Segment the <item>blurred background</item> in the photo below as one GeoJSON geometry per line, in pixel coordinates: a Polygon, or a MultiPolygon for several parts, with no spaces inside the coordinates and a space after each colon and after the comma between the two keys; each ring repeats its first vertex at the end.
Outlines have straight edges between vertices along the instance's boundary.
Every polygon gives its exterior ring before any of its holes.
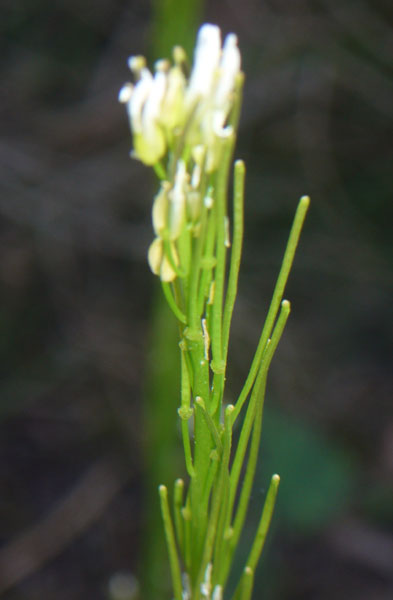
{"type": "Polygon", "coordinates": [[[233,402],[247,373],[278,270],[298,197],[308,193],[313,201],[286,294],[293,304],[292,314],[270,373],[261,457],[241,559],[255,527],[271,473],[283,476],[274,521],[257,579],[255,598],[270,600],[387,600],[393,598],[393,503],[392,238],[393,10],[389,0],[219,0],[182,2],[178,0],[2,0],[0,20],[0,172],[0,597],[6,600],[132,600],[142,580],[141,600],[169,598],[167,561],[161,542],[156,486],[184,473],[175,419],[177,400],[177,374],[176,330],[145,261],[151,237],[150,210],[156,184],[149,170],[129,158],[130,138],[124,107],[117,103],[117,91],[130,76],[126,63],[128,55],[167,56],[174,42],[192,48],[198,26],[208,20],[238,34],[246,80],[243,112],[236,152],[248,165],[245,249],[231,345],[227,400],[233,402]]]}

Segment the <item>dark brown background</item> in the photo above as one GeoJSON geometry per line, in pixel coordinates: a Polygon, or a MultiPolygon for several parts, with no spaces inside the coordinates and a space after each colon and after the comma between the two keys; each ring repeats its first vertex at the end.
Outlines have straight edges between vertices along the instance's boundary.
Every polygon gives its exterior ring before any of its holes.
{"type": "MultiPolygon", "coordinates": [[[[163,309],[154,301],[156,286],[144,259],[151,238],[150,207],[156,184],[148,170],[128,158],[130,140],[124,108],[116,103],[117,91],[128,76],[126,57],[135,53],[153,54],[177,40],[190,46],[198,25],[181,27],[181,4],[110,0],[6,0],[1,4],[0,37],[1,98],[0,182],[0,596],[8,600],[70,600],[108,598],[108,584],[118,572],[139,575],[146,555],[142,545],[154,520],[146,492],[152,461],[150,443],[161,423],[160,413],[151,407],[152,354],[147,353],[152,321],[163,309]]],[[[228,401],[235,396],[247,371],[279,265],[297,198],[306,193],[312,196],[312,206],[288,288],[294,310],[273,366],[269,386],[261,462],[251,506],[250,536],[255,527],[269,474],[278,470],[283,479],[274,524],[257,582],[255,598],[270,600],[389,600],[393,595],[393,448],[391,288],[393,58],[392,13],[388,0],[246,0],[242,2],[214,0],[199,8],[199,22],[210,21],[238,34],[246,76],[244,107],[236,154],[248,164],[246,234],[243,267],[233,333],[228,401]]],[[[171,359],[158,353],[162,370],[168,374],[171,359]]],[[[175,397],[167,414],[174,417],[175,397]]],[[[250,539],[246,534],[240,559],[250,539]]]]}

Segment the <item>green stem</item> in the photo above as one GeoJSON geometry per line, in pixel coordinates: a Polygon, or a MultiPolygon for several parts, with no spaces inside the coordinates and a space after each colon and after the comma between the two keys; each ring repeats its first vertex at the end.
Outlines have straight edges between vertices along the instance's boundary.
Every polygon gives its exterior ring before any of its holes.
{"type": "Polygon", "coordinates": [[[259,368],[260,362],[275,322],[288,278],[293,262],[295,253],[310,201],[309,196],[303,196],[300,200],[297,209],[285,251],[282,264],[273,295],[272,299],[260,339],[249,373],[236,405],[234,420],[236,420],[249,393],[252,387],[259,368]]]}
{"type": "Polygon", "coordinates": [[[176,241],[177,245],[178,254],[184,276],[182,280],[184,286],[187,287],[188,279],[190,268],[191,255],[192,235],[191,228],[188,224],[183,228],[179,237],[176,241]]]}
{"type": "Polygon", "coordinates": [[[222,163],[218,170],[217,175],[216,196],[215,194],[217,229],[216,256],[217,262],[214,273],[215,285],[214,302],[212,307],[211,324],[212,348],[212,358],[211,367],[214,373],[223,373],[225,369],[222,358],[222,318],[225,277],[226,253],[226,233],[225,220],[227,209],[226,204],[228,179],[229,175],[230,162],[232,154],[234,141],[234,134],[231,137],[223,141],[222,163]]]}
{"type": "Polygon", "coordinates": [[[221,583],[221,572],[226,560],[226,548],[227,544],[226,533],[228,527],[230,515],[229,512],[229,489],[230,483],[228,465],[225,469],[223,479],[223,489],[222,498],[216,536],[213,562],[214,566],[213,577],[212,582],[213,586],[221,583]]]}
{"type": "Polygon", "coordinates": [[[183,443],[185,459],[187,473],[191,478],[195,477],[195,471],[192,460],[191,444],[190,443],[189,430],[188,419],[183,419],[182,417],[181,422],[181,426],[183,443]]]}
{"type": "Polygon", "coordinates": [[[183,501],[184,483],[183,479],[180,478],[175,480],[174,487],[174,517],[175,529],[178,542],[181,553],[184,554],[184,531],[183,520],[181,512],[183,501]]]}
{"type": "Polygon", "coordinates": [[[194,332],[198,331],[201,314],[199,311],[200,307],[198,305],[198,293],[201,269],[202,255],[208,227],[207,224],[208,209],[203,203],[200,221],[200,230],[198,238],[193,243],[192,259],[191,263],[189,281],[189,293],[187,301],[187,311],[189,324],[192,331],[194,332]]]}
{"type": "Polygon", "coordinates": [[[203,399],[199,397],[195,398],[195,403],[202,409],[204,418],[209,429],[213,439],[216,445],[216,448],[220,455],[222,454],[222,445],[219,432],[211,416],[207,411],[203,399]]]}
{"type": "Polygon", "coordinates": [[[183,518],[184,530],[184,560],[188,574],[191,572],[192,554],[191,548],[192,546],[191,535],[192,537],[192,525],[191,521],[192,519],[192,515],[190,505],[190,499],[188,494],[186,505],[181,509],[181,513],[183,518]]]}
{"type": "Polygon", "coordinates": [[[262,425],[263,408],[266,385],[267,373],[265,373],[261,388],[261,399],[257,407],[256,415],[254,421],[251,441],[246,471],[241,488],[240,496],[236,511],[236,514],[231,532],[231,537],[228,539],[225,552],[225,560],[222,569],[221,577],[219,581],[223,586],[225,585],[230,569],[234,553],[242,530],[248,507],[252,489],[259,450],[262,425]]]}
{"type": "Polygon", "coordinates": [[[279,317],[270,342],[267,347],[259,372],[256,379],[242,428],[233,463],[230,476],[231,480],[230,491],[230,510],[232,511],[242,466],[247,448],[248,442],[255,416],[257,403],[260,396],[260,392],[263,388],[270,364],[286,324],[290,311],[290,303],[287,301],[283,301],[279,317]]]}
{"type": "Polygon", "coordinates": [[[181,419],[181,427],[185,458],[186,466],[187,471],[190,477],[194,477],[195,473],[192,461],[192,457],[190,441],[189,424],[189,420],[193,414],[193,410],[190,405],[191,399],[191,394],[189,374],[186,359],[186,353],[182,346],[181,348],[181,407],[178,409],[178,413],[181,419]]]}
{"type": "MultiPolygon", "coordinates": [[[[210,454],[213,447],[211,434],[201,407],[196,402],[194,412],[194,467],[195,475],[192,479],[190,486],[191,507],[193,516],[192,523],[192,571],[190,575],[193,580],[196,575],[200,559],[200,553],[206,530],[208,518],[208,506],[202,503],[203,494],[210,463],[210,454]]],[[[190,358],[190,363],[193,376],[193,384],[192,389],[194,397],[208,398],[210,391],[209,364],[205,357],[205,351],[203,335],[201,328],[194,334],[189,328],[184,331],[185,340],[190,358]]]]}
{"type": "Polygon", "coordinates": [[[254,571],[247,565],[244,570],[237,589],[234,596],[234,600],[250,600],[251,598],[253,588],[254,576],[254,571]]]}
{"type": "Polygon", "coordinates": [[[157,162],[154,166],[153,164],[153,168],[157,176],[160,180],[165,180],[167,176],[165,168],[161,162],[157,162]]]}
{"type": "Polygon", "coordinates": [[[217,483],[213,495],[212,506],[205,538],[203,552],[199,567],[198,575],[195,582],[194,589],[193,600],[200,600],[200,589],[207,566],[213,556],[214,544],[223,496],[225,492],[225,478],[227,474],[230,455],[232,432],[232,415],[234,408],[232,405],[228,405],[225,411],[223,442],[223,452],[218,475],[217,483]]]}
{"type": "Polygon", "coordinates": [[[212,396],[211,403],[209,407],[209,411],[215,418],[217,422],[219,421],[223,397],[224,392],[225,380],[225,372],[221,373],[214,373],[213,379],[212,396]]]}
{"type": "Polygon", "coordinates": [[[219,463],[219,455],[217,450],[212,450],[210,457],[210,463],[202,498],[202,504],[207,506],[209,501],[210,494],[216,475],[219,463]]]}
{"type": "Polygon", "coordinates": [[[207,227],[205,247],[203,251],[202,264],[202,269],[198,295],[198,310],[199,314],[203,314],[205,302],[208,296],[212,277],[213,269],[216,265],[216,258],[214,255],[214,247],[216,239],[216,225],[215,210],[214,206],[210,210],[207,227]]]}
{"type": "Polygon", "coordinates": [[[223,359],[225,363],[227,359],[229,336],[231,322],[238,286],[238,280],[242,249],[244,222],[243,214],[244,208],[244,194],[245,166],[243,161],[239,160],[235,162],[234,171],[234,190],[233,213],[233,235],[229,277],[224,310],[223,325],[223,359]]]}
{"type": "Polygon", "coordinates": [[[182,268],[176,262],[175,257],[173,253],[172,246],[172,242],[168,239],[163,238],[164,251],[167,258],[174,272],[176,273],[177,277],[184,278],[186,274],[186,270],[182,268]]]}
{"type": "Polygon", "coordinates": [[[231,546],[235,549],[244,523],[252,489],[259,449],[262,426],[263,409],[266,386],[267,373],[265,373],[261,388],[261,400],[258,405],[257,409],[257,413],[254,420],[252,437],[250,447],[247,466],[242,486],[239,500],[233,525],[233,535],[231,539],[231,546]]]}
{"type": "Polygon", "coordinates": [[[279,475],[275,474],[272,477],[258,528],[253,545],[250,552],[246,565],[254,571],[256,567],[264,546],[267,534],[271,521],[274,509],[280,479],[279,475]]]}
{"type": "Polygon", "coordinates": [[[172,293],[170,284],[167,282],[161,281],[163,291],[168,304],[172,311],[179,321],[183,323],[187,323],[187,319],[185,315],[177,305],[172,293]]]}
{"type": "Polygon", "coordinates": [[[160,484],[159,488],[159,492],[161,504],[161,510],[163,519],[164,527],[168,550],[173,587],[175,596],[175,600],[182,600],[182,590],[181,571],[179,559],[177,551],[173,525],[169,508],[167,490],[166,486],[160,484]]]}

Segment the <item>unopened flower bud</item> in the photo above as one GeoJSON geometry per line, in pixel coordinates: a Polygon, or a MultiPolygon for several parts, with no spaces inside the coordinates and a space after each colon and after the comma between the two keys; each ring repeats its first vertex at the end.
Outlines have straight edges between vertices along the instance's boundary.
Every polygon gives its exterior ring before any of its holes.
{"type": "Polygon", "coordinates": [[[146,60],[144,56],[139,55],[137,56],[133,56],[129,57],[128,61],[128,65],[130,69],[133,73],[137,80],[140,78],[142,70],[145,69],[146,65],[146,60]]]}
{"type": "Polygon", "coordinates": [[[179,160],[177,166],[173,190],[169,193],[170,203],[170,216],[168,226],[171,240],[179,237],[185,222],[186,200],[188,177],[185,164],[183,160],[179,160]]]}
{"type": "Polygon", "coordinates": [[[169,71],[167,75],[167,88],[165,96],[163,100],[162,111],[160,121],[167,130],[170,137],[173,137],[176,128],[184,122],[185,115],[184,98],[184,93],[186,81],[183,72],[179,66],[174,66],[169,71]]]}
{"type": "Polygon", "coordinates": [[[162,237],[164,232],[168,226],[168,219],[169,203],[168,194],[170,187],[169,182],[165,181],[161,183],[161,187],[153,202],[152,217],[153,227],[155,232],[157,236],[162,237]]]}
{"type": "MultiPolygon", "coordinates": [[[[165,282],[173,281],[176,277],[176,273],[164,251],[164,244],[162,238],[155,238],[151,244],[148,251],[148,259],[149,265],[153,273],[160,276],[161,280],[165,282]]],[[[171,253],[176,265],[178,265],[178,257],[175,245],[171,242],[171,253]]]]}

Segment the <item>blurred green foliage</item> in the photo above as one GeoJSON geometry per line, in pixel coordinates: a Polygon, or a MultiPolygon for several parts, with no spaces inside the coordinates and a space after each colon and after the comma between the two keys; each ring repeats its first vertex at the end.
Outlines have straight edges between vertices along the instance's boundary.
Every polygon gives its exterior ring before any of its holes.
{"type": "Polygon", "coordinates": [[[190,0],[186,2],[175,0],[153,0],[152,5],[153,10],[152,17],[152,40],[150,53],[152,60],[157,60],[157,58],[170,58],[173,46],[180,45],[185,49],[190,60],[192,60],[192,50],[194,46],[197,31],[202,21],[203,9],[205,4],[205,0],[190,0]]]}
{"type": "Polygon", "coordinates": [[[304,421],[292,419],[272,406],[271,401],[264,415],[264,425],[259,464],[259,485],[273,472],[279,473],[281,477],[280,494],[277,502],[276,513],[277,526],[283,529],[287,528],[293,533],[300,532],[304,535],[310,535],[325,527],[336,517],[344,512],[349,504],[354,483],[357,478],[357,465],[350,455],[315,427],[308,426],[304,421]]]}

